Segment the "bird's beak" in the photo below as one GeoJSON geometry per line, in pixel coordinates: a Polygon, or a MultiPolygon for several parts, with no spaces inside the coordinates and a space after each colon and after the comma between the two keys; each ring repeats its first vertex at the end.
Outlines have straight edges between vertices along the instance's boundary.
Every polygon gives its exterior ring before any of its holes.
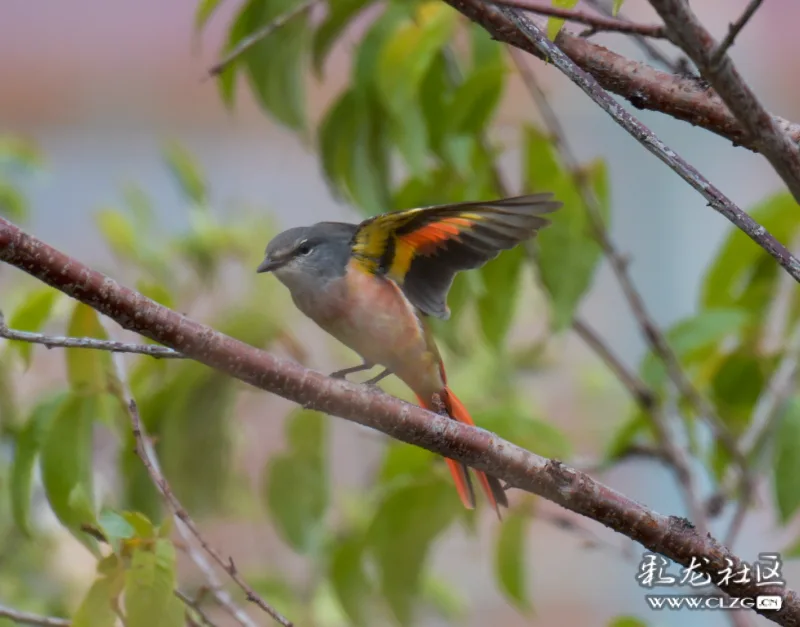
{"type": "Polygon", "coordinates": [[[283,260],[277,259],[271,259],[270,257],[266,257],[258,267],[256,271],[258,273],[263,273],[270,272],[276,269],[285,263],[283,260]]]}

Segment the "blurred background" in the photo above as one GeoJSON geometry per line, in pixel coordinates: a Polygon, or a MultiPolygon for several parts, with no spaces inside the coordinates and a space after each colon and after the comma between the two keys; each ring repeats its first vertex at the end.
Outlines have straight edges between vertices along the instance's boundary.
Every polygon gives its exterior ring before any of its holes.
{"type": "MultiPolygon", "coordinates": [[[[165,162],[165,147],[181,145],[204,174],[208,230],[232,229],[225,253],[234,261],[214,267],[173,300],[180,310],[203,322],[215,323],[239,307],[248,315],[231,326],[318,370],[329,371],[352,364],[355,357],[296,315],[273,277],[251,277],[264,245],[275,231],[324,219],[360,221],[364,214],[330,192],[313,141],[266,116],[243,79],[238,82],[236,105],[227,110],[207,69],[218,59],[239,2],[223,2],[201,35],[194,28],[197,0],[118,2],[0,0],[0,135],[30,139],[41,155],[42,167],[15,180],[30,205],[25,227],[51,244],[129,283],[141,278],[135,262],[115,252],[97,225],[97,212],[122,208],[133,185],[145,193],[152,211],[152,232],[138,231],[132,246],[188,248],[185,238],[199,229],[195,209],[165,162]]],[[[651,613],[635,580],[641,547],[537,499],[536,514],[524,530],[524,587],[534,611],[522,612],[499,589],[495,572],[498,521],[483,507],[472,524],[452,525],[431,547],[431,601],[416,611],[415,625],[605,625],[617,615],[633,615],[652,625],[728,625],[723,613],[651,613]]],[[[530,57],[529,64],[548,93],[582,162],[603,157],[609,171],[612,238],[631,261],[630,272],[656,321],[665,328],[696,312],[703,273],[731,229],[696,192],[649,154],[553,68],[530,57]]],[[[219,461],[233,476],[216,487],[223,497],[204,505],[204,484],[183,490],[209,539],[270,594],[283,585],[305,591],[318,575],[318,563],[294,550],[272,523],[263,502],[265,465],[287,448],[283,422],[294,408],[278,397],[238,388],[219,425],[205,430],[187,416],[180,438],[196,436],[189,451],[174,452],[164,463],[177,478],[183,464],[194,473],[220,432],[229,428],[225,457],[219,461]]],[[[571,463],[601,459],[611,435],[630,413],[628,397],[603,364],[574,335],[564,333],[549,339],[536,364],[519,377],[521,392],[539,421],[555,426],[571,442],[571,463]]],[[[0,603],[73,609],[93,577],[95,558],[56,521],[37,486],[31,515],[40,535],[34,541],[14,535],[4,515],[7,540],[0,556],[0,603]],[[49,537],[46,552],[30,548],[49,537]]],[[[731,49],[735,62],[771,112],[800,121],[800,90],[790,77],[799,75],[796,34],[800,5],[790,0],[773,0],[762,7],[731,49]]],[[[765,159],[707,132],[658,114],[636,110],[637,117],[745,209],[782,188],[765,159]]],[[[367,492],[387,447],[384,436],[326,416],[331,508],[324,520],[331,529],[352,518],[358,495],[367,492]]],[[[647,348],[604,261],[579,311],[631,368],[637,368],[647,348]]],[[[601,477],[607,484],[665,514],[686,514],[672,475],[655,461],[632,460],[619,464],[601,477]]],[[[521,122],[539,123],[534,106],[515,72],[511,72],[491,133],[505,148],[499,163],[508,180],[519,180],[521,122]]],[[[348,80],[351,56],[371,16],[363,14],[332,49],[321,80],[308,75],[308,113],[313,129],[348,80]]],[[[21,415],[51,389],[65,386],[64,355],[37,347],[31,367],[13,366],[15,394],[21,415]]],[[[779,528],[768,484],[734,548],[745,559],[784,548],[793,538],[793,529],[779,528]]],[[[117,462],[121,439],[105,431],[94,436],[94,464],[98,493],[112,499],[123,483],[117,462]]],[[[510,337],[520,347],[540,337],[547,325],[546,304],[538,290],[525,289],[510,337]]],[[[692,5],[710,31],[720,37],[747,2],[706,0],[692,5]]],[[[9,314],[36,284],[8,267],[0,269],[0,309],[9,314]]],[[[478,347],[473,353],[446,352],[457,393],[481,375],[469,362],[487,351],[478,347]]],[[[594,40],[630,57],[645,60],[640,50],[622,36],[598,35],[594,40]]],[[[623,13],[636,21],[658,21],[647,1],[627,0],[623,13]]],[[[46,329],[62,333],[71,305],[60,300],[46,329]]],[[[337,624],[342,611],[329,609],[324,596],[316,601],[320,624],[337,624]]],[[[783,569],[790,587],[800,585],[800,566],[789,561],[783,569]]],[[[198,581],[197,569],[181,555],[181,580],[198,581]]],[[[164,249],[160,263],[178,274],[177,258],[164,249]]],[[[401,385],[391,381],[385,389],[404,395],[401,385]]],[[[724,530],[727,513],[714,525],[724,530]]]]}

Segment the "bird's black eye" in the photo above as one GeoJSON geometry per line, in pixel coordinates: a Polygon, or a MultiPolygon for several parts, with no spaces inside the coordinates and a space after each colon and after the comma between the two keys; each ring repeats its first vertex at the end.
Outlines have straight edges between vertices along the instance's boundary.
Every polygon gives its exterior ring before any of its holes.
{"type": "Polygon", "coordinates": [[[305,241],[298,246],[296,250],[297,254],[304,256],[310,254],[312,248],[310,244],[305,241]]]}

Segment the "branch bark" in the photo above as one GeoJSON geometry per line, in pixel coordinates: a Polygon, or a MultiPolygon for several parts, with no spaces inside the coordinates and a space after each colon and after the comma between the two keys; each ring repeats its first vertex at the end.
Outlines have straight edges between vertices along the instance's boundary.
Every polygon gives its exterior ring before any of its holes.
{"type": "Polygon", "coordinates": [[[797,144],[798,139],[787,134],[765,109],[725,52],[719,58],[716,51],[725,49],[718,46],[709,32],[700,22],[685,0],[650,0],[651,4],[663,19],[670,33],[670,39],[690,57],[702,75],[713,87],[733,114],[740,122],[754,148],[765,156],[775,170],[784,181],[796,200],[800,203],[800,149],[797,144]]]}
{"type": "MultiPolygon", "coordinates": [[[[719,96],[696,79],[660,71],[644,63],[637,62],[562,29],[555,42],[568,57],[584,71],[592,75],[603,88],[626,99],[636,108],[657,111],[703,128],[754,151],[758,150],[745,128],[729,110],[719,96]]],[[[514,46],[545,60],[545,56],[497,6],[481,0],[444,0],[471,20],[482,26],[496,39],[514,46]]],[[[800,124],[773,115],[774,124],[795,141],[800,141],[800,124]]],[[[513,11],[518,15],[522,15],[522,11],[513,11]]]]}
{"type": "Polygon", "coordinates": [[[606,92],[591,73],[585,71],[553,42],[549,40],[533,21],[522,12],[512,8],[495,6],[479,0],[444,0],[474,21],[484,26],[493,34],[502,35],[501,39],[529,51],[553,64],[577,85],[599,106],[632,136],[694,188],[707,200],[709,205],[740,229],[774,258],[796,281],[800,282],[800,261],[783,245],[673,150],[664,143],[606,92]]]}
{"type": "MultiPolygon", "coordinates": [[[[731,562],[737,571],[743,562],[710,535],[702,535],[684,518],[661,515],[558,461],[547,460],[486,431],[440,416],[368,387],[332,378],[248,345],[164,307],[57,250],[0,217],[0,259],[20,269],[115,320],[121,326],[159,342],[199,362],[266,391],[272,392],[308,408],[331,414],[377,430],[403,442],[410,443],[492,474],[511,486],[534,493],[572,511],[594,520],[687,567],[694,558],[709,558],[704,567],[712,577],[731,562]]],[[[729,582],[720,589],[733,596],[781,595],[784,608],[764,615],[781,625],[800,625],[800,597],[796,592],[775,586],[759,588],[753,583],[729,582]]]]}

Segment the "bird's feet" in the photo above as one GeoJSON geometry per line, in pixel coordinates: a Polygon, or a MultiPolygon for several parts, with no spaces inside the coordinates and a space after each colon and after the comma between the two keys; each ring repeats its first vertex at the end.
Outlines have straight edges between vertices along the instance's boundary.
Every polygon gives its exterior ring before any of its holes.
{"type": "Polygon", "coordinates": [[[360,365],[343,369],[335,371],[329,375],[332,378],[342,379],[346,379],[347,375],[358,372],[371,369],[374,366],[371,364],[363,363],[360,365]]]}
{"type": "Polygon", "coordinates": [[[392,374],[392,371],[387,368],[380,372],[379,374],[364,382],[364,384],[373,387],[378,387],[378,383],[384,379],[392,374]]]}

